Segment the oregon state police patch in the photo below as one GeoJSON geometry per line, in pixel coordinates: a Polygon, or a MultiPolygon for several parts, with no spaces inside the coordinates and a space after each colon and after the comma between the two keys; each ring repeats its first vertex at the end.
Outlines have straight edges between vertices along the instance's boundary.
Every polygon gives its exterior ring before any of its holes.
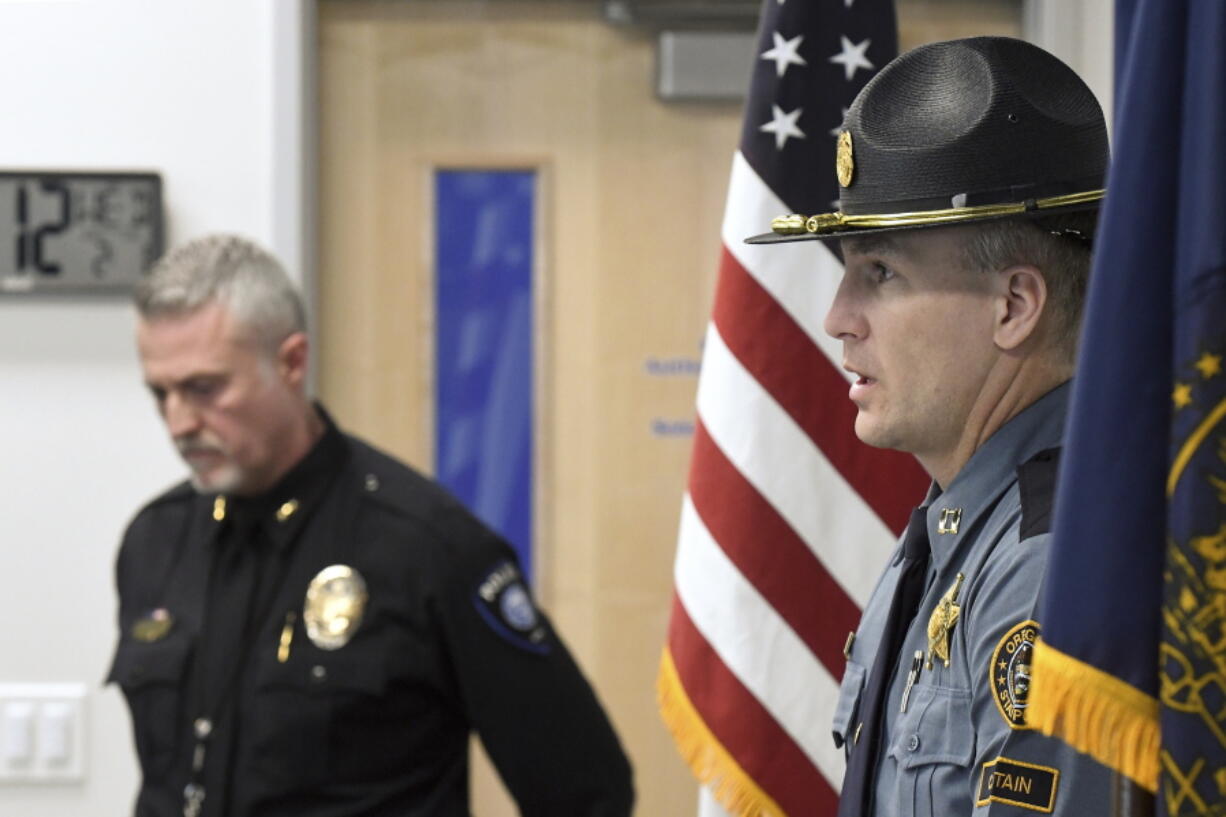
{"type": "Polygon", "coordinates": [[[1039,624],[1032,620],[1026,620],[1009,629],[994,650],[989,668],[989,681],[998,710],[1012,729],[1029,729],[1025,719],[1030,683],[1031,665],[1034,645],[1040,631],[1039,624]]]}

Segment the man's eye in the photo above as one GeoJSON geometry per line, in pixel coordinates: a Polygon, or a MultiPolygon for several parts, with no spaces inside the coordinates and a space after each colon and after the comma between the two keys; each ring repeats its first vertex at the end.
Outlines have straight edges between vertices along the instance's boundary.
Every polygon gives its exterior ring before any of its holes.
{"type": "Polygon", "coordinates": [[[874,282],[880,284],[890,280],[895,276],[895,273],[885,265],[879,262],[874,262],[870,268],[870,276],[874,282]]]}
{"type": "Polygon", "coordinates": [[[206,397],[212,394],[216,391],[218,384],[214,381],[209,380],[207,381],[190,381],[183,386],[184,390],[189,396],[196,397],[206,397]]]}

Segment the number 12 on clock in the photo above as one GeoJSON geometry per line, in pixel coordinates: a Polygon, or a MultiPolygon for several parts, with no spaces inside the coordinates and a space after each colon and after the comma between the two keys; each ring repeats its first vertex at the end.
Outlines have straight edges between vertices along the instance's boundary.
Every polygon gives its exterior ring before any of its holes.
{"type": "Polygon", "coordinates": [[[164,249],[164,232],[160,175],[152,173],[126,173],[39,171],[0,171],[0,295],[39,292],[106,292],[131,290],[164,249]]]}

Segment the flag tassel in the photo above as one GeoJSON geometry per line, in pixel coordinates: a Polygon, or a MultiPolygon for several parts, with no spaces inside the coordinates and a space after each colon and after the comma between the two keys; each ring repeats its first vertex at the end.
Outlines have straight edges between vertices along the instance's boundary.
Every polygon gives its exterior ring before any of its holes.
{"type": "Polygon", "coordinates": [[[1047,735],[1053,735],[1128,777],[1151,792],[1156,792],[1158,786],[1160,734],[1158,701],[1129,684],[1053,648],[1040,638],[1035,647],[1033,658],[1033,673],[1027,715],[1028,724],[1047,735]]]}
{"type": "Polygon", "coordinates": [[[711,732],[693,705],[683,686],[668,648],[663,651],[657,683],[657,699],[662,718],[673,737],[682,757],[698,780],[709,788],[722,807],[736,817],[787,817],[779,805],[757,785],[711,732]]]}

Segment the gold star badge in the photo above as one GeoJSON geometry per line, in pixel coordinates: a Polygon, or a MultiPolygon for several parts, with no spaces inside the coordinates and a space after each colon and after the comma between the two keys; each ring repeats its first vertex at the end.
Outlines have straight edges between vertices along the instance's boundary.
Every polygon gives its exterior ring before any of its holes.
{"type": "Polygon", "coordinates": [[[1209,352],[1204,352],[1195,364],[1195,368],[1199,370],[1204,379],[1208,379],[1222,372],[1222,356],[1210,354],[1209,352]]]}
{"type": "Polygon", "coordinates": [[[964,578],[964,574],[958,573],[955,582],[939,601],[930,618],[927,630],[929,649],[927,669],[932,670],[934,655],[942,660],[947,668],[950,664],[949,636],[960,616],[961,608],[957,600],[964,578]]]}
{"type": "Polygon", "coordinates": [[[1192,389],[1190,384],[1184,383],[1176,383],[1175,387],[1172,394],[1172,398],[1176,409],[1182,409],[1192,404],[1192,389]]]}

